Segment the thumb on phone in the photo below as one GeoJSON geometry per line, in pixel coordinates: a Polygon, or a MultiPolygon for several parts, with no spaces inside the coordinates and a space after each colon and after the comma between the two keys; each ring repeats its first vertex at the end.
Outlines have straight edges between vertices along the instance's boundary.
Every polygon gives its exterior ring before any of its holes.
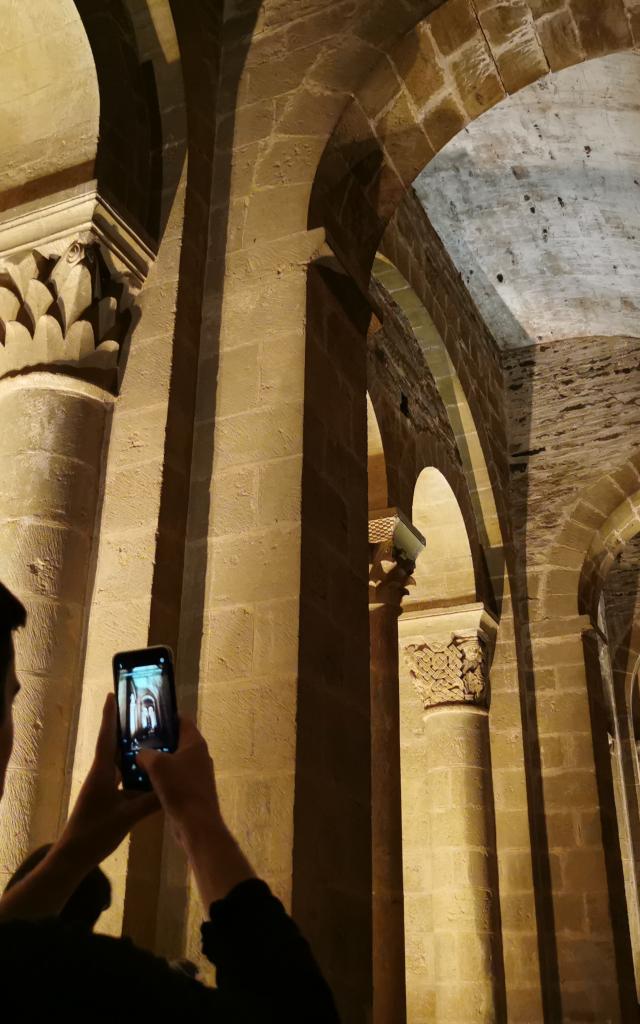
{"type": "Polygon", "coordinates": [[[136,755],[136,763],[151,777],[157,759],[163,756],[159,751],[152,749],[141,749],[136,755]]]}

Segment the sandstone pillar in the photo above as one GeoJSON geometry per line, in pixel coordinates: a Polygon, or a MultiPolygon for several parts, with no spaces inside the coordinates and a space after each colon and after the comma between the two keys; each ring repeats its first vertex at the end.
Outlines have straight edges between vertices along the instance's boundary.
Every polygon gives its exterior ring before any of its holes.
{"type": "Polygon", "coordinates": [[[638,879],[638,852],[640,848],[640,823],[638,811],[632,731],[633,723],[629,711],[628,694],[632,687],[627,685],[627,662],[630,654],[622,643],[612,658],[604,614],[598,624],[606,629],[594,630],[592,640],[598,652],[602,687],[603,706],[607,714],[597,716],[600,729],[606,729],[610,758],[611,778],[623,876],[626,908],[628,917],[629,938],[634,964],[636,995],[640,998],[640,925],[638,879]]]}
{"type": "Polygon", "coordinates": [[[547,849],[540,848],[535,852],[542,862],[548,855],[548,887],[553,909],[553,933],[547,924],[541,939],[556,953],[557,981],[563,1021],[594,1020],[633,1021],[637,1008],[613,784],[611,755],[607,731],[608,713],[604,699],[599,639],[588,615],[563,618],[551,615],[530,625],[535,683],[535,708],[540,757],[547,849]]]}
{"type": "Polygon", "coordinates": [[[103,445],[110,397],[92,385],[42,372],[0,381],[0,474],[3,484],[0,494],[0,579],[20,596],[28,607],[28,627],[17,636],[17,661],[23,688],[16,705],[16,743],[0,813],[0,887],[31,847],[54,839],[67,811],[70,745],[73,740],[80,697],[85,612],[92,575],[92,541],[98,505],[103,445]]]}
{"type": "MultiPolygon", "coordinates": [[[[495,624],[480,605],[429,613],[414,608],[401,623],[401,645],[404,661],[423,711],[419,740],[423,774],[423,806],[409,807],[404,817],[426,819],[422,853],[429,862],[429,897],[421,923],[414,914],[410,925],[431,931],[432,970],[427,998],[430,1008],[413,1006],[409,1021],[495,1022],[504,1019],[504,991],[497,880],[495,824],[488,723],[490,646],[495,624]]],[[[409,968],[415,972],[419,967],[415,962],[409,968]]]]}
{"type": "MultiPolygon", "coordinates": [[[[86,754],[85,766],[92,756],[102,702],[92,699],[89,728],[78,729],[83,680],[87,624],[95,571],[94,533],[101,503],[104,452],[121,371],[120,356],[133,319],[132,306],[148,268],[151,250],[92,188],[70,190],[63,199],[9,212],[0,218],[0,548],[0,579],[22,598],[28,609],[28,627],[17,636],[17,660],[23,688],[16,705],[16,742],[0,816],[0,885],[30,848],[54,839],[65,817],[71,788],[71,763],[80,745],[86,754]]],[[[105,672],[110,676],[109,656],[105,658],[105,672]]],[[[122,504],[133,501],[128,490],[122,504]]],[[[122,592],[119,600],[125,604],[129,595],[122,592]]]]}
{"type": "Polygon", "coordinates": [[[416,558],[424,545],[423,539],[396,509],[370,514],[369,529],[371,560],[369,593],[372,763],[372,840],[373,1024],[398,1024],[406,1018],[402,844],[399,695],[398,690],[398,618],[416,558]]]}

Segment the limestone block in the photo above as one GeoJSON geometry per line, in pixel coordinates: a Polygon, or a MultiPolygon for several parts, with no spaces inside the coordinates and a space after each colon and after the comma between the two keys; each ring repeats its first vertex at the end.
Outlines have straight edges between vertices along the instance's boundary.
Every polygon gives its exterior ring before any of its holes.
{"type": "MultiPolygon", "coordinates": [[[[57,389],[54,402],[47,387],[33,387],[26,402],[22,387],[16,387],[3,389],[2,400],[2,413],[5,426],[0,435],[0,455],[18,455],[38,452],[70,457],[91,465],[95,464],[95,452],[101,439],[104,427],[98,409],[92,415],[88,405],[63,388],[57,389]]],[[[37,382],[42,383],[42,377],[37,377],[37,382]]]]}
{"type": "Polygon", "coordinates": [[[238,417],[226,417],[218,422],[214,464],[216,469],[294,455],[302,451],[302,419],[300,406],[295,402],[247,412],[238,417]]]}
{"type": "Polygon", "coordinates": [[[286,526],[259,531],[241,539],[235,544],[227,538],[219,538],[209,543],[209,576],[208,591],[209,599],[216,604],[221,604],[275,598],[289,597],[295,594],[300,570],[299,526],[286,526]]]}
{"type": "Polygon", "coordinates": [[[236,678],[246,678],[251,675],[253,663],[254,621],[252,610],[246,607],[239,606],[220,610],[209,614],[204,632],[205,636],[202,663],[202,682],[212,684],[236,678]]]}
{"type": "Polygon", "coordinates": [[[260,526],[270,526],[279,523],[296,522],[300,519],[301,509],[302,456],[294,456],[289,458],[277,460],[264,465],[260,468],[258,498],[258,521],[260,526]]]}
{"type": "Polygon", "coordinates": [[[479,32],[476,37],[468,43],[451,58],[451,66],[459,94],[470,121],[506,97],[505,87],[495,68],[494,58],[488,49],[485,39],[479,32]]]}
{"type": "Polygon", "coordinates": [[[447,1024],[458,1024],[461,1020],[468,1024],[490,1024],[495,1018],[495,1012],[492,995],[488,990],[483,991],[477,983],[460,983],[456,985],[448,985],[445,980],[437,989],[435,1019],[447,1024]]]}
{"type": "Polygon", "coordinates": [[[291,398],[302,398],[304,386],[304,362],[301,357],[299,333],[290,334],[281,332],[273,335],[266,335],[263,339],[260,373],[260,403],[268,404],[285,389],[291,398]]]}
{"type": "Polygon", "coordinates": [[[79,464],[65,456],[39,452],[29,452],[24,454],[0,457],[0,472],[5,483],[7,499],[11,496],[12,508],[22,508],[23,515],[35,517],[39,513],[48,519],[63,523],[75,521],[79,527],[90,528],[96,500],[91,500],[97,488],[97,475],[93,467],[79,464]],[[39,480],[39,490],[33,487],[33,480],[39,480]]]}
{"type": "MultiPolygon", "coordinates": [[[[284,333],[290,338],[295,326],[304,324],[306,298],[305,277],[299,273],[275,274],[265,274],[260,284],[247,285],[246,278],[242,285],[234,282],[226,285],[224,297],[224,319],[221,327],[220,340],[221,350],[247,344],[248,339],[256,337],[276,337],[284,333]],[[288,309],[288,322],[294,325],[290,330],[283,332],[282,309],[288,309]]],[[[304,365],[303,330],[301,325],[298,336],[298,349],[301,365],[304,365]]]]}
{"type": "Polygon", "coordinates": [[[565,733],[572,730],[579,733],[590,733],[590,716],[586,693],[565,692],[561,689],[550,694],[546,693],[539,694],[536,702],[539,712],[540,730],[542,735],[565,733]]]}
{"type": "Polygon", "coordinates": [[[211,534],[217,536],[231,535],[253,529],[258,525],[258,468],[253,466],[242,466],[219,473],[216,479],[216,484],[211,493],[211,508],[210,512],[211,534]]]}
{"type": "MultiPolygon", "coordinates": [[[[335,94],[303,88],[298,90],[289,98],[285,99],[280,109],[277,110],[277,131],[283,135],[298,136],[316,135],[325,140],[328,134],[333,128],[344,106],[345,98],[343,94],[335,94]]],[[[306,217],[301,217],[298,224],[300,230],[306,223],[306,217]]]]}
{"type": "Polygon", "coordinates": [[[149,403],[142,409],[119,412],[114,418],[110,440],[117,454],[114,464],[121,468],[147,462],[156,455],[158,438],[163,436],[166,428],[166,406],[160,403],[155,405],[149,403]]]}
{"type": "MultiPolygon", "coordinates": [[[[96,632],[96,642],[87,651],[83,689],[91,691],[95,683],[96,689],[93,699],[99,702],[106,693],[112,682],[110,669],[112,654],[118,650],[135,649],[143,644],[144,638],[140,636],[139,627],[140,618],[149,612],[150,600],[149,594],[141,598],[131,597],[126,603],[119,599],[111,600],[105,593],[92,611],[91,623],[96,632]]],[[[95,716],[91,715],[90,722],[95,722],[95,716]]]]}
{"type": "Polygon", "coordinates": [[[529,894],[507,893],[502,893],[500,903],[502,924],[506,931],[517,932],[532,932],[535,926],[535,910],[529,894]]]}
{"type": "Polygon", "coordinates": [[[539,35],[542,48],[552,71],[557,71],[577,63],[583,58],[583,52],[578,37],[576,26],[570,12],[566,10],[555,10],[551,17],[542,18],[536,24],[536,29],[539,35]]]}
{"type": "Polygon", "coordinates": [[[586,770],[576,771],[560,770],[553,774],[548,774],[544,781],[545,801],[551,811],[571,807],[581,811],[593,806],[597,802],[594,772],[586,770]]]}
{"type": "Polygon", "coordinates": [[[266,187],[253,193],[249,200],[243,238],[243,248],[252,245],[259,239],[265,241],[283,238],[300,230],[305,221],[305,215],[309,200],[310,184],[293,184],[280,187],[266,187]]]}
{"type": "MultiPolygon", "coordinates": [[[[431,812],[430,817],[431,842],[433,846],[464,847],[470,846],[484,847],[488,844],[486,812],[484,808],[468,807],[454,810],[448,808],[444,810],[431,812]]],[[[430,790],[430,800],[438,798],[430,790]]]]}
{"type": "Polygon", "coordinates": [[[289,184],[302,184],[312,181],[315,167],[324,147],[324,138],[301,135],[291,139],[271,142],[261,155],[255,170],[256,187],[278,182],[284,185],[289,184]]]}
{"type": "Polygon", "coordinates": [[[472,4],[467,0],[454,0],[446,7],[436,11],[430,16],[429,23],[430,29],[437,47],[443,55],[447,56],[454,52],[479,33],[479,27],[472,4]]]}
{"type": "Polygon", "coordinates": [[[111,501],[105,509],[102,519],[102,529],[107,532],[141,530],[145,527],[155,528],[155,522],[152,526],[152,510],[145,504],[140,502],[139,496],[142,489],[150,494],[157,493],[163,473],[163,463],[155,458],[140,465],[127,466],[121,469],[114,467],[110,474],[109,485],[111,501]]]}
{"type": "Polygon", "coordinates": [[[454,98],[448,96],[431,109],[427,109],[422,121],[425,132],[434,152],[437,152],[464,127],[467,121],[467,117],[454,98]]]}
{"type": "Polygon", "coordinates": [[[298,658],[298,598],[292,598],[279,601],[260,602],[254,606],[254,625],[253,638],[254,666],[260,674],[285,673],[296,673],[298,658]]]}
{"type": "Polygon", "coordinates": [[[562,859],[562,873],[563,883],[566,890],[581,892],[589,891],[592,895],[597,892],[607,893],[607,884],[605,868],[602,850],[597,849],[579,849],[569,850],[564,853],[562,859]]]}
{"type": "Polygon", "coordinates": [[[215,685],[215,682],[205,684],[201,692],[199,719],[203,731],[210,741],[222,772],[253,770],[257,773],[291,770],[295,753],[295,680],[282,678],[256,687],[255,683],[215,685]]]}
{"type": "Polygon", "coordinates": [[[236,783],[237,790],[235,808],[239,842],[252,861],[260,864],[262,872],[271,875],[278,865],[285,862],[293,841],[293,806],[290,777],[260,775],[254,778],[239,778],[236,783]]]}
{"type": "Polygon", "coordinates": [[[629,48],[631,44],[630,30],[622,0],[614,0],[606,5],[595,3],[590,0],[570,0],[569,6],[577,26],[580,42],[587,57],[595,57],[606,53],[629,48]]]}
{"type": "Polygon", "coordinates": [[[65,599],[68,603],[79,604],[85,599],[86,579],[86,568],[89,563],[90,551],[90,537],[84,532],[71,530],[65,525],[39,522],[31,519],[8,519],[0,524],[0,550],[12,554],[11,558],[0,558],[2,580],[5,585],[36,596],[54,599],[65,599]]]}
{"type": "MultiPolygon", "coordinates": [[[[457,809],[473,807],[480,808],[485,807],[487,796],[487,787],[489,783],[485,767],[453,767],[448,769],[452,806],[457,809]]],[[[434,774],[429,772],[430,784],[434,774]]]]}
{"type": "Polygon", "coordinates": [[[119,587],[128,594],[150,593],[154,571],[153,560],[147,545],[148,531],[143,528],[113,533],[102,531],[100,540],[103,552],[103,564],[104,568],[96,585],[96,596],[102,600],[103,595],[113,592],[114,588],[119,587]]]}
{"type": "MultiPolygon", "coordinates": [[[[436,93],[444,82],[444,73],[431,37],[425,26],[419,26],[418,46],[412,35],[403,37],[392,49],[389,58],[396,70],[397,74],[412,97],[417,106],[420,110],[431,95],[436,93]]],[[[385,104],[380,103],[375,112],[385,104]]]]}
{"type": "Polygon", "coordinates": [[[219,392],[216,408],[217,415],[224,416],[243,412],[251,408],[257,403],[259,384],[259,346],[255,343],[221,353],[218,372],[218,384],[219,392]]]}

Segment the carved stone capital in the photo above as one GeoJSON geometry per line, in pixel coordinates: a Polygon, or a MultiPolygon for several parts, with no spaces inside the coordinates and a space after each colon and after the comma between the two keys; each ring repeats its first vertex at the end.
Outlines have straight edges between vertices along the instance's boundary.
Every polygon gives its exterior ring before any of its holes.
{"type": "Polygon", "coordinates": [[[454,633],[447,642],[424,638],[406,644],[403,648],[403,655],[416,691],[425,709],[442,704],[471,704],[482,707],[488,707],[489,688],[487,656],[487,636],[482,630],[471,630],[454,633]]]}
{"type": "Polygon", "coordinates": [[[94,191],[54,202],[41,209],[19,212],[0,221],[0,378],[28,368],[67,367],[79,375],[115,388],[122,344],[131,324],[131,309],[149,267],[152,251],[94,191]]]}
{"type": "Polygon", "coordinates": [[[378,513],[370,513],[369,524],[370,564],[369,581],[369,603],[394,605],[399,609],[403,597],[410,592],[406,589],[414,583],[412,576],[415,566],[415,561],[425,544],[424,538],[398,509],[390,508],[378,513]]]}

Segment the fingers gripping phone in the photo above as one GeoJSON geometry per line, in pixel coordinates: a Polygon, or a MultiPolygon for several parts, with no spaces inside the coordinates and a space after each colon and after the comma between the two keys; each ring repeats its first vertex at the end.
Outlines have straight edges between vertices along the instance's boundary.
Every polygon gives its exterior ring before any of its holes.
{"type": "Polygon", "coordinates": [[[149,778],[136,763],[136,754],[142,749],[155,749],[173,753],[177,747],[179,728],[175,690],[172,653],[170,647],[156,646],[145,649],[115,653],[113,660],[114,683],[118,708],[118,737],[123,785],[126,790],[148,790],[152,788],[149,778]]]}

